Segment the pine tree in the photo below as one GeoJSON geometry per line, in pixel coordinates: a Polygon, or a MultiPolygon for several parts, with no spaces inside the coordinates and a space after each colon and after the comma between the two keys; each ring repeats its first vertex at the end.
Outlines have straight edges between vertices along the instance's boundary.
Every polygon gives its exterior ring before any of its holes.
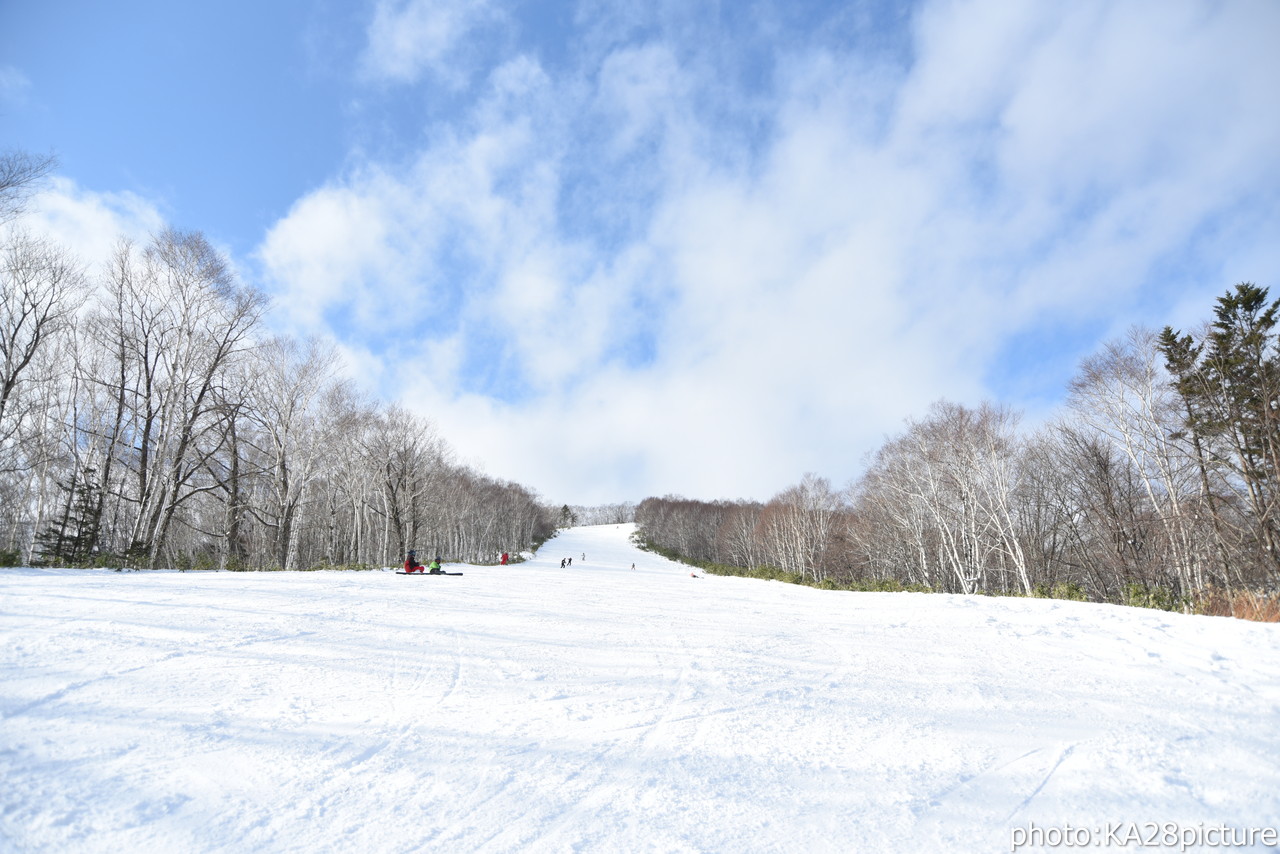
{"type": "Polygon", "coordinates": [[[1158,343],[1184,408],[1186,433],[1201,460],[1203,485],[1208,496],[1208,469],[1220,470],[1239,483],[1256,526],[1254,533],[1255,544],[1273,571],[1280,567],[1280,401],[1280,338],[1277,329],[1280,300],[1268,302],[1268,291],[1251,283],[1241,283],[1218,300],[1214,321],[1202,342],[1165,327],[1158,343]]]}
{"type": "Polygon", "coordinates": [[[94,469],[87,469],[81,478],[69,484],[59,481],[58,485],[66,495],[61,514],[36,536],[35,544],[42,563],[49,565],[59,564],[76,566],[89,563],[97,552],[100,524],[101,490],[93,479],[94,469]]]}

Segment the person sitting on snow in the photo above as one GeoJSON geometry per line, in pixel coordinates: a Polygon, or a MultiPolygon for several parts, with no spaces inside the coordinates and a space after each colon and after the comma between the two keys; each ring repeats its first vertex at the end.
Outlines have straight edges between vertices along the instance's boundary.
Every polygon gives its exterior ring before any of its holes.
{"type": "Polygon", "coordinates": [[[413,550],[408,550],[404,565],[405,573],[423,572],[427,569],[416,561],[416,552],[413,550]]]}
{"type": "Polygon", "coordinates": [[[434,574],[438,574],[442,572],[442,564],[440,556],[438,554],[431,562],[429,565],[429,573],[434,574]]]}

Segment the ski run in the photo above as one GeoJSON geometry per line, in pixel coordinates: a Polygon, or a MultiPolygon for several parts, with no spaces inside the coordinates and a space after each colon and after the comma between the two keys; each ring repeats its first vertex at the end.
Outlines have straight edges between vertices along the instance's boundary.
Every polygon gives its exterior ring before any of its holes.
{"type": "Polygon", "coordinates": [[[629,525],[565,529],[528,562],[507,566],[448,566],[462,578],[405,578],[392,572],[189,573],[0,569],[0,850],[7,852],[882,852],[1045,850],[1068,827],[1094,850],[1221,850],[1210,831],[1275,827],[1280,821],[1280,626],[1065,601],[819,591],[776,582],[708,576],[634,548],[629,525]],[[1182,833],[1179,844],[1149,846],[1157,829],[1182,833]]]}

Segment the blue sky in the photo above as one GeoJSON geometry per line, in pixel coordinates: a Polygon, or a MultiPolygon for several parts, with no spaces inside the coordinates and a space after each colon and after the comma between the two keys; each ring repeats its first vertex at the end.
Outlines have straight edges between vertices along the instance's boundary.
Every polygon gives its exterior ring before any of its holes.
{"type": "Polygon", "coordinates": [[[860,472],[867,454],[935,399],[1003,401],[1038,420],[1054,410],[1079,359],[1135,324],[1188,326],[1208,317],[1213,298],[1241,279],[1275,288],[1280,259],[1280,54],[1280,5],[1270,0],[1073,0],[1024,4],[990,0],[691,3],[274,0],[270,3],[67,2],[0,4],[0,144],[60,156],[59,175],[33,219],[95,262],[118,234],[144,235],[163,224],[202,231],[229,253],[243,278],[274,295],[277,330],[330,336],[369,391],[432,417],[463,458],[562,502],[637,500],[651,494],[767,498],[811,470],[841,485],[860,472]]]}

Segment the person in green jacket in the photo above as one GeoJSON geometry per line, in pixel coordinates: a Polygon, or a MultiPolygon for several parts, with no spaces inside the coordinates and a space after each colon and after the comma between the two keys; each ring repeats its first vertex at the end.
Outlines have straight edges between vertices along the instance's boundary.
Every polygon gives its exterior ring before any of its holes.
{"type": "Polygon", "coordinates": [[[438,574],[442,572],[442,564],[439,554],[430,562],[428,569],[431,574],[438,574]]]}

